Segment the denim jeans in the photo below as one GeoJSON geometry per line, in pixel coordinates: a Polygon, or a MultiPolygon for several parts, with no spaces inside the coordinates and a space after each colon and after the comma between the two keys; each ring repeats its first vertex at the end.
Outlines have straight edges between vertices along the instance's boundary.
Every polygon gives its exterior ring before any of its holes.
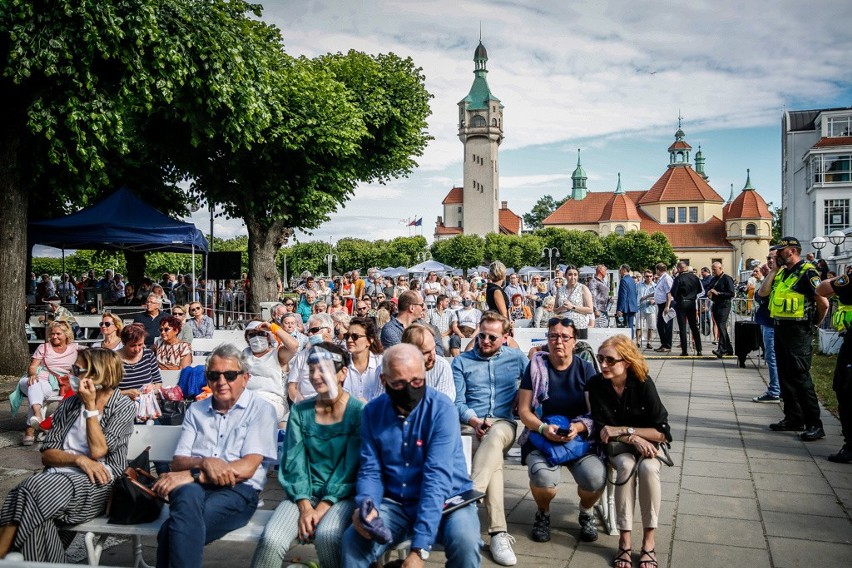
{"type": "Polygon", "coordinates": [[[775,351],[774,346],[775,330],[772,325],[761,325],[765,359],[769,374],[769,383],[767,389],[768,394],[775,397],[779,397],[781,393],[775,351]]]}
{"type": "Polygon", "coordinates": [[[230,531],[240,528],[246,525],[256,510],[258,501],[258,492],[246,483],[239,483],[234,488],[190,483],[176,488],[169,494],[170,506],[170,516],[162,526],[158,534],[157,567],[194,568],[203,566],[203,546],[220,538],[230,531]]]}
{"type": "MultiPolygon", "coordinates": [[[[390,544],[384,545],[365,539],[356,532],[354,526],[350,526],[344,534],[342,541],[342,566],[349,568],[366,568],[379,559],[386,551],[399,543],[412,538],[415,519],[407,516],[402,506],[384,499],[380,507],[380,515],[386,527],[390,529],[393,537],[390,544]]],[[[443,545],[447,560],[446,566],[450,568],[478,568],[481,562],[480,547],[480,527],[476,505],[470,504],[442,517],[438,530],[436,542],[443,545]]]]}

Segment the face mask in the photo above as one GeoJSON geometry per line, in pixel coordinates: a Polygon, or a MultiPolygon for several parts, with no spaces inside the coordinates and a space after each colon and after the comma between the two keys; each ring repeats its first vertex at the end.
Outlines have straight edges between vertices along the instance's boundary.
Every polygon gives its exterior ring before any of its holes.
{"type": "Polygon", "coordinates": [[[78,393],[80,384],[80,379],[77,375],[68,375],[70,387],[74,393],[78,393]]]}
{"type": "Polygon", "coordinates": [[[256,336],[250,338],[248,343],[250,348],[253,353],[259,353],[265,351],[269,348],[269,342],[267,337],[260,336],[256,336]]]}
{"type": "Polygon", "coordinates": [[[386,391],[392,402],[395,406],[407,412],[411,412],[419,403],[425,394],[425,384],[419,388],[414,388],[409,383],[404,388],[397,390],[387,388],[386,391]]]}
{"type": "Polygon", "coordinates": [[[313,346],[323,342],[324,340],[323,335],[318,333],[313,335],[309,336],[309,344],[313,346]]]}
{"type": "Polygon", "coordinates": [[[469,308],[472,304],[472,301],[470,300],[464,300],[463,302],[463,306],[467,308],[468,306],[469,308]]]}

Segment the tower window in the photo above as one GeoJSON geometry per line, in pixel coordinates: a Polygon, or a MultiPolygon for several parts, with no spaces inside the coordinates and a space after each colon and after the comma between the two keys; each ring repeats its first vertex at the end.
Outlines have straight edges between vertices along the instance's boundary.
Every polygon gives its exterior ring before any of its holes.
{"type": "Polygon", "coordinates": [[[757,228],[756,224],[752,223],[748,223],[746,226],[745,230],[745,234],[748,236],[756,236],[757,234],[757,228]]]}
{"type": "Polygon", "coordinates": [[[698,221],[698,207],[696,206],[693,206],[689,207],[689,222],[692,223],[697,223],[698,221]]]}
{"type": "Polygon", "coordinates": [[[614,233],[620,236],[623,236],[625,232],[625,228],[621,225],[616,225],[614,233]]]}
{"type": "Polygon", "coordinates": [[[675,223],[676,220],[675,215],[675,211],[676,211],[674,207],[668,207],[667,210],[667,223],[675,223]]]}
{"type": "Polygon", "coordinates": [[[678,207],[678,223],[686,223],[687,219],[687,208],[685,207],[678,207]]]}
{"type": "Polygon", "coordinates": [[[483,127],[487,126],[486,119],[480,115],[474,115],[471,120],[471,127],[483,127]]]}

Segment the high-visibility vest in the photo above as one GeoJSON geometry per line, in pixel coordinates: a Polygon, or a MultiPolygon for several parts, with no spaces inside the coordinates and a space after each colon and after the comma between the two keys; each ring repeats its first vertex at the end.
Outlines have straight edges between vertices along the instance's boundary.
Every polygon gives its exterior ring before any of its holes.
{"type": "Polygon", "coordinates": [[[838,300],[838,303],[832,317],[832,322],[833,326],[837,331],[842,332],[852,328],[852,304],[846,304],[838,300]]]}
{"type": "Polygon", "coordinates": [[[770,314],[772,318],[789,321],[801,321],[809,319],[805,313],[805,307],[806,299],[804,295],[792,289],[804,271],[815,267],[807,262],[801,265],[798,271],[783,277],[780,271],[775,275],[770,300],[770,314]]]}

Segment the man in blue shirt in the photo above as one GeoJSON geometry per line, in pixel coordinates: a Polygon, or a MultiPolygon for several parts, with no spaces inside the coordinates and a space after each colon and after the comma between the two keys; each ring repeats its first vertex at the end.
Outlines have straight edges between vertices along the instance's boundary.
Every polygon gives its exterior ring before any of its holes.
{"type": "Polygon", "coordinates": [[[638,309],[636,285],[630,273],[630,267],[626,264],[622,264],[619,269],[620,280],[617,298],[616,315],[619,318],[623,318],[624,323],[630,330],[631,338],[635,338],[634,325],[634,318],[638,309]]]}
{"type": "Polygon", "coordinates": [[[417,348],[408,344],[398,344],[385,351],[381,376],[386,392],[365,406],[362,416],[361,468],[358,475],[356,501],[358,507],[353,516],[353,525],[345,532],[342,542],[342,565],[348,568],[368,567],[379,559],[387,549],[405,540],[411,540],[411,549],[404,566],[420,567],[427,560],[433,544],[439,541],[445,548],[448,568],[480,567],[479,523],[475,504],[471,503],[443,516],[444,500],[472,488],[466,467],[456,413],[446,396],[425,385],[425,361],[417,348]],[[392,535],[389,543],[382,544],[373,539],[362,523],[361,508],[368,498],[378,509],[378,515],[374,508],[364,520],[374,522],[378,516],[392,535]]]}
{"type": "Polygon", "coordinates": [[[213,395],[192,405],[186,413],[170,473],[161,474],[153,489],[156,493],[170,501],[170,516],[161,527],[158,535],[157,568],[179,567],[192,568],[202,566],[204,545],[220,538],[229,532],[246,525],[256,510],[259,495],[266,481],[266,465],[273,462],[277,456],[276,442],[277,422],[275,410],[272,405],[246,388],[249,379],[247,362],[242,352],[231,344],[225,344],[215,349],[208,359],[205,374],[213,395]]]}
{"type": "Polygon", "coordinates": [[[508,533],[504,505],[503,455],[515,442],[516,423],[513,418],[512,409],[519,382],[529,362],[520,350],[504,345],[508,338],[510,323],[505,317],[493,310],[482,315],[474,348],[455,358],[452,365],[456,394],[455,403],[464,432],[473,435],[473,459],[471,477],[475,489],[486,493],[486,503],[491,541],[490,547],[494,561],[503,565],[514,565],[517,561],[511,545],[514,540],[508,533]]]}

